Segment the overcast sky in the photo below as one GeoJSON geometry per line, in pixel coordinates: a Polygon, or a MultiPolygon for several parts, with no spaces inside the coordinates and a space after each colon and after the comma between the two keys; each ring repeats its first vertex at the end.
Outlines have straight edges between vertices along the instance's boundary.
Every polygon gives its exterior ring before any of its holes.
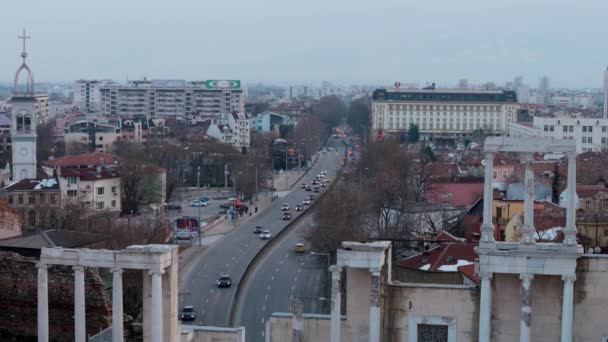
{"type": "Polygon", "coordinates": [[[456,84],[459,78],[466,78],[471,82],[495,81],[500,84],[522,74],[525,82],[536,88],[540,75],[550,75],[552,87],[602,87],[602,72],[608,64],[607,24],[608,0],[339,0],[70,0],[31,0],[26,1],[2,1],[0,8],[0,81],[10,81],[20,62],[20,42],[15,38],[24,26],[33,37],[28,42],[29,61],[37,81],[70,81],[80,78],[110,78],[119,81],[138,78],[215,79],[237,79],[281,84],[318,82],[324,80],[342,83],[391,84],[395,81],[456,84]]]}

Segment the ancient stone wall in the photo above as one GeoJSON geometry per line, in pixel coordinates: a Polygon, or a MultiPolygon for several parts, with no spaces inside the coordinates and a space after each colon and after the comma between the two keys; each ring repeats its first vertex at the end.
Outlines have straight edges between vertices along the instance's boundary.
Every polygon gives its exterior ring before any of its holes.
{"type": "MultiPolygon", "coordinates": [[[[20,341],[32,340],[36,337],[37,319],[37,276],[36,259],[24,257],[14,253],[0,252],[0,316],[0,340],[13,339],[20,341]]],[[[49,307],[49,325],[51,341],[74,341],[74,274],[71,267],[59,266],[50,266],[48,275],[49,307]]],[[[85,268],[86,324],[88,334],[95,334],[111,325],[111,302],[97,268],[85,268]]]]}

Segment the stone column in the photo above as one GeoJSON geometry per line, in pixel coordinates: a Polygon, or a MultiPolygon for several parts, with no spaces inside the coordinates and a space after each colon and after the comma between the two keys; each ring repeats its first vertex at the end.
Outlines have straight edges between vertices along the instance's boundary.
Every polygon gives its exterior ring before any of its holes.
{"type": "Polygon", "coordinates": [[[152,280],[151,317],[151,342],[161,342],[163,338],[163,325],[162,290],[162,271],[150,271],[152,280]]]}
{"type": "Polygon", "coordinates": [[[533,219],[534,219],[534,178],[532,166],[532,153],[526,153],[524,157],[525,174],[524,185],[524,224],[522,230],[523,235],[521,242],[525,244],[535,244],[535,231],[533,219]]]}
{"type": "Polygon", "coordinates": [[[492,223],[492,211],[493,189],[493,162],[494,154],[486,151],[485,156],[486,165],[484,167],[484,176],[483,221],[481,228],[481,243],[494,243],[494,226],[492,223]]]}
{"type": "Polygon", "coordinates": [[[520,274],[520,279],[522,280],[521,287],[521,293],[522,305],[521,310],[520,333],[520,342],[530,342],[531,332],[531,294],[533,274],[520,274]]]}
{"type": "Polygon", "coordinates": [[[331,342],[340,342],[341,324],[341,268],[336,265],[332,265],[330,268],[332,275],[331,310],[331,342]]]}
{"type": "Polygon", "coordinates": [[[481,287],[480,292],[480,304],[479,327],[479,338],[478,336],[480,342],[490,342],[491,330],[491,310],[492,306],[491,289],[491,285],[492,273],[486,272],[480,272],[479,276],[480,278],[480,283],[481,287]]]}
{"type": "Polygon", "coordinates": [[[38,269],[37,310],[37,328],[38,342],[49,342],[49,325],[48,302],[48,265],[40,262],[35,265],[38,269]]]}
{"type": "Polygon", "coordinates": [[[563,243],[567,245],[576,245],[576,235],[577,231],[575,222],[576,220],[576,154],[571,152],[568,156],[568,164],[567,187],[567,214],[566,227],[564,227],[564,233],[565,237],[563,243]]]}
{"type": "Polygon", "coordinates": [[[112,326],[112,330],[113,342],[124,342],[124,335],[123,306],[123,287],[122,276],[123,270],[119,268],[112,269],[113,275],[112,300],[112,315],[113,319],[112,326]]]}
{"type": "Polygon", "coordinates": [[[380,342],[380,306],[379,308],[380,300],[380,269],[370,269],[371,275],[370,307],[369,337],[369,342],[380,342]]]}
{"type": "Polygon", "coordinates": [[[79,265],[73,267],[75,279],[74,286],[74,308],[75,330],[75,342],[86,342],[87,338],[86,331],[86,324],[85,301],[85,282],[84,267],[79,265]]]}
{"type": "Polygon", "coordinates": [[[572,332],[573,320],[573,284],[576,279],[576,275],[563,275],[562,279],[564,283],[563,288],[563,301],[562,310],[561,333],[561,342],[572,342],[572,338],[573,334],[572,332]]]}

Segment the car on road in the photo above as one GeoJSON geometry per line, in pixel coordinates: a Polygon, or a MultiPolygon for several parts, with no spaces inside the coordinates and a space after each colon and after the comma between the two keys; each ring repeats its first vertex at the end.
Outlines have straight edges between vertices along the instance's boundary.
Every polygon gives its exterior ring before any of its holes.
{"type": "Polygon", "coordinates": [[[311,194],[312,195],[309,195],[308,199],[312,201],[313,200],[315,199],[315,196],[311,194]]]}
{"type": "Polygon", "coordinates": [[[312,191],[312,187],[308,186],[306,189],[306,191],[312,191]]]}
{"type": "Polygon", "coordinates": [[[176,239],[179,240],[192,240],[192,235],[190,231],[186,230],[180,230],[182,229],[178,230],[177,229],[176,239]]]}
{"type": "Polygon", "coordinates": [[[315,193],[319,193],[320,192],[320,188],[319,187],[315,187],[313,191],[315,193]]]}
{"type": "Polygon", "coordinates": [[[322,182],[321,185],[321,187],[326,187],[327,186],[327,182],[322,182]]]}
{"type": "Polygon", "coordinates": [[[198,200],[195,200],[190,203],[191,208],[192,207],[206,207],[208,204],[209,203],[198,200]]]}
{"type": "Polygon", "coordinates": [[[271,235],[270,231],[266,230],[264,230],[260,235],[260,239],[265,240],[269,240],[271,237],[271,235]]]}
{"type": "Polygon", "coordinates": [[[297,243],[294,248],[294,251],[297,253],[305,253],[305,247],[303,243],[297,243]]]}
{"type": "Polygon", "coordinates": [[[307,185],[306,183],[302,183],[301,185],[301,189],[306,189],[307,185]]]}
{"type": "Polygon", "coordinates": [[[165,205],[165,210],[170,211],[181,211],[182,209],[181,205],[173,203],[169,203],[165,205]]]}
{"type": "Polygon", "coordinates": [[[282,219],[285,220],[289,220],[293,217],[292,216],[291,212],[287,211],[283,213],[282,219]]]}
{"type": "Polygon", "coordinates": [[[229,275],[223,274],[218,278],[217,283],[218,287],[221,288],[226,288],[231,286],[231,279],[229,275]]]}
{"type": "Polygon", "coordinates": [[[291,208],[289,208],[289,204],[286,203],[281,206],[281,211],[287,211],[291,208]]]}
{"type": "Polygon", "coordinates": [[[316,179],[312,181],[311,184],[313,185],[317,185],[318,184],[318,180],[316,179]]]}
{"type": "Polygon", "coordinates": [[[309,205],[311,204],[311,200],[309,199],[305,199],[304,201],[303,199],[302,205],[309,205]]]}
{"type": "Polygon", "coordinates": [[[327,177],[325,180],[325,182],[329,183],[330,181],[331,183],[331,178],[327,177]]]}
{"type": "Polygon", "coordinates": [[[185,321],[194,321],[196,318],[196,311],[193,306],[189,305],[187,306],[183,306],[181,312],[180,316],[180,320],[185,321]]]}
{"type": "Polygon", "coordinates": [[[197,200],[204,202],[209,202],[210,200],[210,198],[206,196],[202,196],[197,200]]]}
{"type": "Polygon", "coordinates": [[[295,206],[295,211],[303,211],[303,205],[298,204],[298,205],[295,206]]]}
{"type": "Polygon", "coordinates": [[[263,231],[263,227],[261,226],[256,226],[253,231],[254,234],[261,234],[263,231]]]}

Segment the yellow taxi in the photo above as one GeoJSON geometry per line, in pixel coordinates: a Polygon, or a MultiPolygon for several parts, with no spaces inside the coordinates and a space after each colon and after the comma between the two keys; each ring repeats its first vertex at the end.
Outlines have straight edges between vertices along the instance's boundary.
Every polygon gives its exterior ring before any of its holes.
{"type": "Polygon", "coordinates": [[[297,243],[295,246],[294,251],[297,253],[305,253],[305,247],[303,243],[297,243]]]}

